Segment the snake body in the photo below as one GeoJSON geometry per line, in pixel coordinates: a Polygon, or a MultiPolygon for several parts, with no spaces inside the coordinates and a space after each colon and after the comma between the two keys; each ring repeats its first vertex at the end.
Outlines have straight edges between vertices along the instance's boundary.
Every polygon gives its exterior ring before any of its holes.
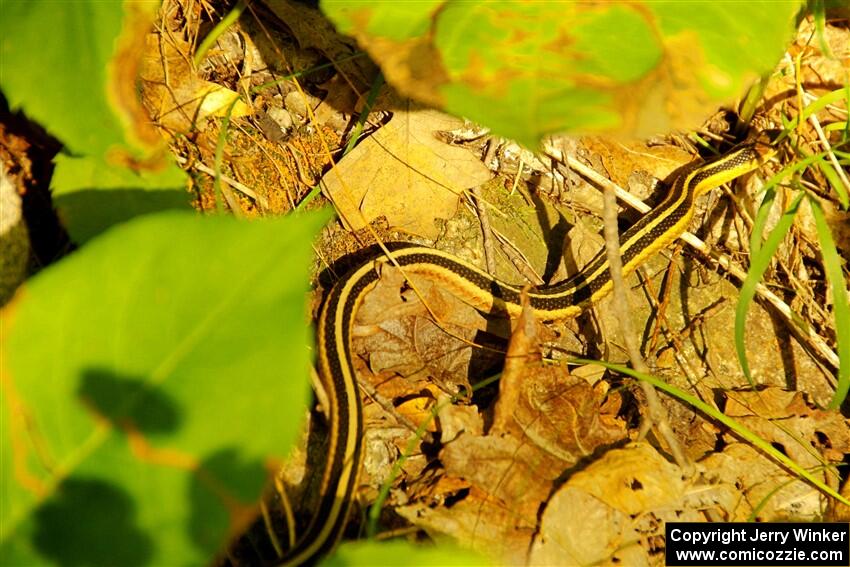
{"type": "MultiPolygon", "coordinates": [[[[308,527],[282,561],[286,564],[302,564],[313,560],[331,550],[343,533],[356,487],[362,454],[363,419],[361,399],[351,359],[350,338],[356,312],[364,297],[375,285],[379,277],[375,257],[362,264],[337,283],[328,296],[319,317],[317,337],[319,374],[328,399],[330,428],[329,454],[323,474],[319,504],[308,527]]],[[[720,158],[686,167],[676,179],[665,198],[619,237],[624,275],[631,273],[650,256],[668,245],[686,230],[693,217],[695,200],[711,189],[758,168],[774,153],[771,147],[762,141],[741,144],[720,158]]],[[[431,278],[479,309],[499,311],[515,317],[520,311],[520,287],[503,282],[478,268],[450,254],[429,248],[414,246],[392,251],[376,260],[393,261],[406,275],[419,274],[431,278]]],[[[579,273],[564,282],[531,291],[528,296],[536,316],[543,320],[561,320],[575,316],[610,292],[612,285],[605,254],[601,254],[579,273]]]]}

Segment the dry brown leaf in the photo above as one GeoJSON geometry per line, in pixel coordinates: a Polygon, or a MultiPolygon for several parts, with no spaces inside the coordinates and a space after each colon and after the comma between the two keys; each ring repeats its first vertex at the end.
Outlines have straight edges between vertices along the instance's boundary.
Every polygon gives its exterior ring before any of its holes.
{"type": "Polygon", "coordinates": [[[419,500],[401,512],[415,524],[432,532],[448,535],[470,543],[475,548],[488,553],[495,553],[505,561],[524,561],[537,520],[540,508],[550,495],[554,483],[570,466],[602,445],[615,443],[626,436],[624,424],[616,420],[610,423],[599,416],[604,393],[596,391],[583,379],[569,377],[560,368],[535,365],[525,366],[520,378],[514,407],[503,405],[500,411],[509,412],[504,433],[481,436],[480,416],[476,420],[473,408],[447,408],[440,413],[443,449],[440,454],[446,477],[463,479],[470,483],[471,490],[462,497],[431,492],[431,500],[451,502],[444,508],[423,505],[419,500]]]}
{"type": "Polygon", "coordinates": [[[711,475],[711,469],[698,467],[699,475],[688,479],[679,467],[669,462],[647,443],[635,443],[620,449],[611,450],[585,469],[574,474],[550,499],[542,516],[540,530],[533,545],[529,563],[534,564],[610,564],[633,565],[659,564],[663,563],[664,525],[670,521],[705,521],[704,510],[711,509],[730,519],[729,513],[742,498],[735,486],[711,475]]]}
{"type": "MultiPolygon", "coordinates": [[[[558,460],[570,465],[589,455],[599,447],[613,444],[626,438],[626,424],[614,416],[601,410],[607,402],[607,387],[597,389],[588,380],[571,376],[565,367],[541,364],[539,346],[534,343],[537,336],[537,324],[527,304],[511,336],[500,386],[499,398],[495,410],[490,436],[509,434],[520,440],[528,439],[537,449],[558,460]]],[[[614,402],[615,412],[619,404],[614,402]]]]}
{"type": "Polygon", "coordinates": [[[452,404],[443,404],[440,408],[438,416],[441,433],[441,442],[444,444],[452,442],[462,434],[477,436],[483,435],[484,427],[483,419],[477,408],[473,406],[468,406],[452,404]]]}
{"type": "Polygon", "coordinates": [[[549,502],[543,515],[540,530],[532,547],[528,563],[532,565],[576,565],[613,564],[617,559],[621,564],[637,567],[650,564],[648,555],[638,543],[640,536],[628,515],[608,505],[581,489],[565,486],[558,491],[549,502]]]}
{"type": "MultiPolygon", "coordinates": [[[[797,36],[797,41],[789,49],[789,53],[794,57],[802,53],[804,60],[800,67],[801,73],[801,80],[808,92],[821,90],[820,94],[837,88],[841,88],[847,84],[850,66],[850,31],[844,26],[836,26],[828,25],[819,30],[813,20],[807,19],[801,23],[797,36]],[[820,47],[826,43],[831,53],[823,53],[820,47]]],[[[793,82],[793,76],[786,79],[793,82]]]]}
{"type": "Polygon", "coordinates": [[[503,372],[499,385],[499,395],[495,407],[493,425],[490,431],[491,435],[498,435],[508,432],[521,392],[523,379],[527,365],[531,365],[535,368],[539,368],[541,356],[536,330],[537,325],[529,301],[527,292],[523,291],[521,295],[522,311],[516,322],[507,350],[503,372]]]}
{"type": "Polygon", "coordinates": [[[436,218],[448,219],[455,214],[460,192],[488,181],[493,175],[475,155],[465,149],[445,144],[435,136],[435,132],[457,128],[461,120],[432,110],[397,112],[389,123],[359,145],[323,177],[324,189],[336,206],[346,228],[357,230],[378,217],[385,216],[391,228],[431,238],[437,238],[438,229],[434,222],[436,218]]]}
{"type": "MultiPolygon", "coordinates": [[[[527,376],[524,382],[522,393],[512,417],[523,433],[536,447],[567,463],[573,463],[590,455],[600,447],[609,446],[627,437],[626,424],[614,414],[602,410],[608,400],[619,400],[619,396],[606,396],[583,380],[569,376],[561,367],[543,367],[534,376],[527,376]]],[[[613,401],[615,409],[620,404],[613,401]]]]}
{"type": "MultiPolygon", "coordinates": [[[[490,497],[500,501],[518,517],[534,525],[539,506],[548,496],[552,482],[560,475],[564,467],[562,463],[531,446],[510,436],[479,436],[464,434],[445,446],[440,455],[441,460],[445,467],[447,475],[466,479],[490,497]]],[[[480,522],[491,522],[489,518],[482,518],[480,522]]]]}
{"type": "Polygon", "coordinates": [[[601,458],[571,477],[550,500],[543,515],[539,534],[532,547],[530,564],[556,563],[589,564],[598,562],[631,565],[642,565],[653,563],[651,556],[655,543],[663,533],[663,517],[674,513],[679,521],[699,519],[692,514],[680,516],[688,486],[679,467],[668,462],[648,444],[640,443],[610,451],[601,458]]]}
{"type": "MultiPolygon", "coordinates": [[[[365,92],[376,73],[376,66],[366,57],[351,58],[359,50],[354,40],[337,32],[332,24],[319,10],[304,3],[287,0],[264,0],[263,3],[279,18],[283,21],[294,36],[303,51],[318,50],[329,60],[334,62],[334,67],[342,73],[346,79],[354,83],[355,89],[365,92]]],[[[294,66],[290,71],[305,70],[288,61],[294,66]]]]}
{"type": "Polygon", "coordinates": [[[789,391],[774,387],[756,391],[744,391],[726,392],[727,401],[724,413],[734,418],[772,444],[781,446],[788,456],[804,468],[821,466],[825,463],[840,463],[844,458],[845,453],[850,453],[850,422],[837,411],[827,411],[810,406],[802,392],[789,391]]]}
{"type": "Polygon", "coordinates": [[[472,361],[479,368],[490,368],[495,362],[498,354],[479,349],[473,350],[471,346],[487,328],[487,319],[476,310],[443,289],[432,280],[413,273],[407,274],[415,289],[410,288],[404,274],[391,265],[381,264],[381,279],[366,297],[357,315],[355,333],[360,339],[355,344],[355,350],[368,352],[370,370],[376,374],[394,373],[405,377],[407,384],[414,392],[434,383],[452,393],[458,393],[458,385],[467,386],[472,361]],[[433,316],[437,317],[439,324],[434,322],[433,316]]]}
{"type": "Polygon", "coordinates": [[[519,518],[509,505],[492,498],[474,486],[461,488],[463,481],[450,478],[448,482],[437,487],[456,486],[455,491],[444,494],[439,506],[434,506],[434,502],[419,502],[396,508],[397,513],[438,540],[452,537],[463,545],[495,559],[498,564],[525,564],[526,550],[535,531],[536,518],[519,518]]]}
{"type": "Polygon", "coordinates": [[[252,108],[239,100],[238,93],[214,83],[200,79],[190,65],[186,55],[192,52],[190,45],[171,37],[166,40],[159,34],[153,33],[148,35],[140,72],[142,100],[151,117],[157,124],[178,132],[188,132],[197,126],[200,121],[211,116],[225,116],[232,103],[231,118],[249,115],[252,108]]]}
{"type": "Polygon", "coordinates": [[[472,433],[463,433],[446,442],[440,457],[446,468],[444,478],[457,480],[436,484],[427,494],[421,494],[416,502],[397,510],[401,515],[417,526],[437,535],[453,537],[479,551],[499,557],[501,561],[518,562],[523,560],[535,529],[539,507],[551,489],[551,484],[560,469],[553,460],[530,446],[519,443],[512,437],[481,437],[472,433]],[[462,480],[466,488],[449,492],[439,492],[458,485],[462,480]]]}
{"type": "Polygon", "coordinates": [[[625,448],[610,451],[586,469],[573,475],[567,484],[585,491],[614,508],[631,516],[656,508],[665,507],[676,504],[684,496],[686,484],[682,472],[678,466],[667,461],[651,446],[645,443],[635,443],[625,448]]]}
{"type": "Polygon", "coordinates": [[[598,154],[610,179],[621,187],[628,188],[630,178],[636,171],[645,171],[655,178],[663,181],[677,169],[693,160],[692,156],[680,148],[670,145],[660,145],[650,146],[645,142],[623,142],[595,137],[588,137],[581,140],[582,145],[594,154],[598,154]]]}
{"type": "Polygon", "coordinates": [[[824,498],[814,487],[798,479],[765,455],[747,444],[733,442],[720,453],[711,454],[699,463],[708,482],[735,488],[736,498],[730,499],[725,509],[727,521],[801,521],[814,521],[822,517],[824,498]]]}
{"type": "MultiPolygon", "coordinates": [[[[671,521],[706,521],[706,511],[711,510],[726,521],[746,521],[757,503],[779,486],[804,499],[813,489],[798,481],[794,486],[782,483],[792,480],[783,469],[747,445],[733,444],[722,453],[715,453],[697,465],[697,475],[687,478],[679,467],[667,461],[647,443],[636,443],[621,449],[613,450],[571,477],[549,501],[542,517],[540,531],[532,548],[530,564],[594,563],[634,565],[663,563],[664,523],[671,521]]],[[[773,508],[768,516],[760,515],[758,519],[775,520],[790,517],[775,514],[773,508]]]]}

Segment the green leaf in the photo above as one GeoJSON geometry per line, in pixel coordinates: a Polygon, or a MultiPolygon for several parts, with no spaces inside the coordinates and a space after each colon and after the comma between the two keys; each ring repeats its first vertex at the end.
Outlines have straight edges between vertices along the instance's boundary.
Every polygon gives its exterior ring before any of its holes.
{"type": "Polygon", "coordinates": [[[362,20],[368,27],[367,32],[375,36],[384,36],[390,39],[398,41],[414,39],[427,33],[430,28],[432,18],[445,0],[418,0],[414,2],[399,2],[390,10],[374,10],[375,4],[374,0],[326,0],[322,6],[334,5],[334,9],[345,13],[345,17],[338,22],[340,32],[347,34],[353,33],[362,20]]]}
{"type": "MultiPolygon", "coordinates": [[[[739,362],[743,372],[749,383],[754,386],[755,382],[752,377],[746,354],[745,329],[747,312],[756,292],[756,287],[769,265],[774,253],[790,229],[804,193],[800,192],[792,202],[790,206],[781,217],[762,246],[758,247],[751,251],[750,266],[747,276],[742,285],[736,310],[735,331],[735,341],[739,362]]],[[[753,235],[753,240],[759,235],[753,235]]]]}
{"type": "Polygon", "coordinates": [[[92,157],[75,158],[60,154],[55,159],[56,166],[51,184],[54,202],[61,221],[74,241],[81,244],[114,225],[140,215],[171,209],[190,209],[190,194],[185,190],[186,182],[185,173],[174,164],[170,164],[160,171],[136,171],[123,167],[110,165],[99,159],[92,157]]]}
{"type": "Polygon", "coordinates": [[[850,390],[850,296],[843,273],[839,256],[826,219],[819,203],[816,198],[809,196],[808,200],[812,209],[831,296],[835,322],[837,348],[839,360],[838,379],[835,393],[829,405],[829,409],[839,409],[844,402],[850,390]]]}
{"type": "Polygon", "coordinates": [[[29,281],[2,313],[2,403],[0,409],[0,564],[124,565],[205,564],[233,532],[251,518],[262,487],[274,463],[285,457],[298,431],[309,391],[310,336],[305,309],[312,236],[328,215],[322,214],[253,222],[166,211],[136,219],[112,229],[29,281]]]}
{"type": "Polygon", "coordinates": [[[765,10],[765,5],[757,1],[715,2],[708,0],[694,2],[668,1],[647,2],[646,7],[652,11],[656,18],[669,55],[679,61],[690,61],[694,66],[688,71],[697,77],[704,90],[701,94],[717,100],[739,96],[749,81],[773,69],[793,36],[795,16],[805,2],[785,2],[772,4],[770,10],[765,10]],[[673,52],[680,47],[682,52],[673,52]]]}
{"type": "Polygon", "coordinates": [[[803,3],[799,1],[777,3],[768,11],[759,2],[697,2],[653,1],[614,3],[492,1],[488,2],[385,2],[322,0],[322,9],[342,32],[353,35],[381,67],[389,83],[408,96],[487,125],[496,132],[533,147],[542,135],[565,131],[592,132],[608,131],[641,135],[695,127],[708,111],[740,95],[749,82],[772,70],[793,33],[795,15],[803,3]]]}
{"type": "Polygon", "coordinates": [[[103,2],[95,0],[56,2],[45,0],[4,0],[0,5],[0,85],[12,108],[20,108],[65,144],[67,153],[57,156],[52,188],[59,215],[73,240],[81,244],[114,224],[142,214],[168,209],[190,207],[184,173],[172,163],[150,153],[161,141],[142,114],[135,84],[140,45],[144,42],[157,2],[103,2]],[[121,164],[136,163],[133,170],[121,164]]]}
{"type": "Polygon", "coordinates": [[[137,53],[133,48],[133,38],[144,38],[157,2],[106,2],[95,0],[77,0],[73,2],[59,2],[48,0],[4,0],[0,5],[0,60],[2,64],[0,86],[13,109],[21,108],[76,154],[104,155],[116,146],[139,146],[125,131],[136,105],[134,79],[121,75],[135,68],[137,53]]]}
{"type": "Polygon", "coordinates": [[[459,548],[453,545],[443,544],[433,547],[428,547],[421,545],[415,545],[402,541],[393,541],[382,543],[366,541],[341,544],[337,551],[322,562],[322,566],[331,567],[393,565],[403,564],[407,566],[435,567],[454,566],[477,566],[492,565],[493,563],[470,551],[459,548]]]}

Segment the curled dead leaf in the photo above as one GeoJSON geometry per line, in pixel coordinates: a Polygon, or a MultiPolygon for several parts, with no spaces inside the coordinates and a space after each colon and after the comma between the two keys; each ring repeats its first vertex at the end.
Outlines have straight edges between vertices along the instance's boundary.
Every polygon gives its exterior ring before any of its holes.
{"type": "Polygon", "coordinates": [[[172,37],[166,39],[156,32],[147,36],[140,72],[142,101],[153,121],[159,125],[177,132],[189,132],[204,119],[211,116],[225,116],[232,105],[229,116],[233,118],[249,115],[251,111],[250,107],[240,100],[239,94],[222,86],[199,78],[184,54],[191,52],[191,46],[172,37]]]}

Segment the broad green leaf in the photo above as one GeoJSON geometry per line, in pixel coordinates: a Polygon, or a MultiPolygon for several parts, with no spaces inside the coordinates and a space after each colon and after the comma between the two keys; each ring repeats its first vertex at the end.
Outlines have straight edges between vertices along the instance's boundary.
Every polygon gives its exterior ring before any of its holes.
{"type": "Polygon", "coordinates": [[[62,2],[47,0],[3,0],[0,4],[0,87],[13,109],[22,108],[29,117],[39,122],[52,134],[60,139],[73,153],[102,156],[120,146],[124,152],[130,147],[141,148],[141,139],[150,134],[145,120],[136,118],[142,113],[136,96],[134,71],[137,62],[139,39],[143,40],[158,3],[85,0],[62,2]]]}
{"type": "Polygon", "coordinates": [[[331,567],[397,565],[429,567],[459,566],[457,567],[493,565],[491,562],[472,552],[449,544],[426,547],[421,545],[415,545],[402,541],[393,541],[381,543],[370,541],[363,541],[342,544],[335,553],[322,562],[322,566],[331,567]]]}
{"type": "Polygon", "coordinates": [[[125,565],[179,565],[207,563],[224,542],[256,512],[254,505],[275,462],[285,457],[298,431],[309,391],[309,327],[305,311],[312,238],[326,214],[245,223],[223,217],[204,218],[190,213],[164,212],[135,219],[110,230],[29,281],[2,313],[0,484],[0,564],[125,565]]]}
{"type": "Polygon", "coordinates": [[[140,215],[170,209],[190,209],[190,194],[185,190],[186,180],[184,172],[172,163],[159,171],[136,171],[123,167],[110,165],[99,159],[91,157],[74,158],[59,153],[55,159],[56,166],[51,183],[54,202],[61,221],[74,241],[80,244],[96,236],[111,226],[140,215]]]}
{"type": "Polygon", "coordinates": [[[727,3],[704,0],[695,2],[651,1],[620,3],[486,1],[480,2],[446,1],[403,3],[338,0],[322,0],[322,9],[342,32],[353,35],[380,65],[389,82],[404,94],[491,127],[494,131],[533,147],[542,135],[560,132],[611,132],[644,135],[694,127],[712,109],[741,95],[750,82],[772,70],[792,36],[795,15],[804,3],[795,1],[777,3],[765,11],[763,3],[751,1],[727,3]]]}
{"type": "Polygon", "coordinates": [[[704,90],[689,93],[699,96],[707,95],[716,101],[739,96],[749,81],[773,69],[793,36],[795,25],[795,16],[804,3],[791,1],[772,3],[769,9],[765,9],[765,4],[758,1],[717,2],[706,0],[691,2],[669,1],[649,2],[645,5],[653,12],[670,56],[676,62],[694,65],[689,69],[674,69],[674,71],[691,73],[697,77],[704,90]]]}
{"type": "Polygon", "coordinates": [[[141,47],[158,2],[101,2],[94,0],[59,2],[44,0],[5,0],[0,3],[0,86],[13,109],[20,108],[64,143],[69,153],[57,156],[52,186],[59,215],[74,241],[82,243],[115,223],[146,213],[173,208],[188,208],[188,196],[185,191],[185,175],[173,163],[149,155],[161,142],[141,107],[136,88],[136,75],[141,47]],[[121,164],[136,163],[133,170],[121,164]]]}

